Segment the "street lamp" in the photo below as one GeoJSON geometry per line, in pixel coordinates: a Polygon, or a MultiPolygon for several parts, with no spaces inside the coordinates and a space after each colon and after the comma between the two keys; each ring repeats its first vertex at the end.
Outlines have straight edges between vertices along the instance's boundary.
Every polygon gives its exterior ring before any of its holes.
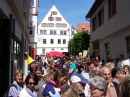
{"type": "Polygon", "coordinates": [[[83,25],[82,30],[84,32],[85,27],[83,25]]]}

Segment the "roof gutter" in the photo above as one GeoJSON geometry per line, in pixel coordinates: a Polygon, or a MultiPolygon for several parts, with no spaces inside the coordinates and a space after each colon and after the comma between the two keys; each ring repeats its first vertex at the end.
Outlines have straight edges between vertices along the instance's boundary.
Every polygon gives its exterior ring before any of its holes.
{"type": "Polygon", "coordinates": [[[89,17],[90,18],[100,5],[104,0],[96,0],[89,11],[85,17],[87,21],[89,17]]]}

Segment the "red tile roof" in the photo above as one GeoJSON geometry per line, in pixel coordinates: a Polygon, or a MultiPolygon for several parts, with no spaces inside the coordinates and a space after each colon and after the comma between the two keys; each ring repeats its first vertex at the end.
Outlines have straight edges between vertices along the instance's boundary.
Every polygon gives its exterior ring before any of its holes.
{"type": "Polygon", "coordinates": [[[90,33],[90,24],[88,23],[78,23],[77,27],[77,31],[80,32],[84,31],[82,30],[87,31],[88,30],[89,35],[90,33]],[[84,28],[84,29],[83,30],[83,28],[84,28]]]}

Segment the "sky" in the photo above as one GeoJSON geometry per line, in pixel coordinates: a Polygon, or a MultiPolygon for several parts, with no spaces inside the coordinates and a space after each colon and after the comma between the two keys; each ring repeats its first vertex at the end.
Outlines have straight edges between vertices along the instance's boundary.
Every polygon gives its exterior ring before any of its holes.
{"type": "MultiPolygon", "coordinates": [[[[67,21],[69,23],[73,25],[73,27],[77,28],[77,23],[79,22],[88,23],[90,22],[86,20],[85,17],[88,12],[93,4],[95,0],[54,0],[54,3],[55,5],[58,9],[62,15],[67,21]]],[[[51,8],[53,5],[53,0],[40,0],[39,7],[38,21],[38,25],[39,24],[51,8]]]]}

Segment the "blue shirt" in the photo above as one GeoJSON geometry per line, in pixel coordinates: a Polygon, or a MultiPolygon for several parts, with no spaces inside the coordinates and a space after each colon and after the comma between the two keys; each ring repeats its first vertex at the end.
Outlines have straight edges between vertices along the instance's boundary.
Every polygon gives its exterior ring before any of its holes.
{"type": "Polygon", "coordinates": [[[45,87],[42,94],[44,96],[49,96],[50,97],[49,93],[47,93],[51,91],[53,95],[54,93],[55,95],[55,91],[52,84],[50,83],[48,83],[45,87]]]}
{"type": "Polygon", "coordinates": [[[71,68],[73,70],[72,74],[76,72],[76,66],[74,62],[71,62],[70,66],[70,70],[71,68]]]}

